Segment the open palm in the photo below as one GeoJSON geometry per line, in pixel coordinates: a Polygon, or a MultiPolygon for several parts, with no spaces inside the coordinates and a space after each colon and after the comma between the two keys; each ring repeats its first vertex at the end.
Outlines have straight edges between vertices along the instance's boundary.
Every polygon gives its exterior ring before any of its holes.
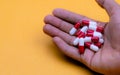
{"type": "MultiPolygon", "coordinates": [[[[55,9],[53,12],[53,16],[51,15],[46,16],[44,20],[46,24],[43,29],[44,31],[44,32],[53,37],[53,40],[55,43],[60,49],[60,50],[68,56],[72,57],[72,58],[77,60],[83,63],[91,69],[97,72],[105,74],[120,74],[120,41],[119,36],[120,38],[120,31],[119,33],[120,27],[120,6],[113,0],[96,0],[100,6],[101,6],[106,9],[107,12],[110,17],[110,21],[106,23],[102,22],[96,21],[97,23],[105,28],[104,33],[104,39],[105,41],[103,47],[97,52],[96,53],[88,49],[85,50],[84,54],[82,54],[80,55],[77,48],[73,46],[73,42],[76,37],[68,34],[70,30],[76,22],[78,22],[84,19],[92,20],[84,16],[77,14],[71,12],[63,9],[55,9]]],[[[95,21],[94,19],[93,21],[95,21]]]]}

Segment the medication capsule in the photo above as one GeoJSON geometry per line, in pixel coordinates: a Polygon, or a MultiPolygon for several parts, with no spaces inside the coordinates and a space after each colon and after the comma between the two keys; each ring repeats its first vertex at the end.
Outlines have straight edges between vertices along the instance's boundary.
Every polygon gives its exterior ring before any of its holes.
{"type": "Polygon", "coordinates": [[[84,26],[85,25],[90,26],[88,25],[97,26],[97,23],[93,21],[86,20],[82,20],[82,25],[84,26]]]}
{"type": "Polygon", "coordinates": [[[102,44],[103,43],[97,42],[99,43],[93,43],[100,48],[101,48],[102,44]]]}
{"type": "Polygon", "coordinates": [[[94,51],[98,51],[99,49],[97,46],[88,42],[86,42],[85,45],[86,47],[94,51]]]}
{"type": "Polygon", "coordinates": [[[73,42],[74,47],[75,46],[78,45],[79,41],[79,37],[77,37],[73,42]]]}
{"type": "Polygon", "coordinates": [[[74,47],[75,46],[78,45],[79,41],[80,38],[84,38],[85,37],[85,33],[80,34],[73,42],[74,47]]]}
{"type": "Polygon", "coordinates": [[[83,27],[77,31],[75,35],[78,36],[83,33],[84,33],[89,29],[87,28],[89,27],[85,26],[83,27]]]}
{"type": "Polygon", "coordinates": [[[88,28],[87,33],[93,33],[95,31],[90,29],[89,29],[88,28]]]}
{"type": "Polygon", "coordinates": [[[78,28],[79,30],[80,26],[80,23],[79,22],[74,25],[74,26],[69,32],[70,35],[74,35],[78,28]]]}
{"type": "Polygon", "coordinates": [[[84,41],[85,47],[87,48],[89,43],[89,45],[93,43],[91,42],[86,42],[84,41]]]}
{"type": "Polygon", "coordinates": [[[101,37],[101,40],[100,38],[98,42],[102,44],[104,43],[104,41],[101,37]]]}
{"type": "Polygon", "coordinates": [[[102,26],[98,26],[96,29],[96,31],[103,33],[104,32],[104,28],[102,26]]]}
{"type": "Polygon", "coordinates": [[[96,36],[100,38],[102,37],[102,34],[99,32],[94,31],[93,33],[87,33],[86,36],[90,36],[91,37],[96,36]]]}
{"type": "Polygon", "coordinates": [[[93,36],[95,37],[85,37],[84,40],[86,42],[98,42],[99,41],[99,37],[93,36]]]}
{"type": "Polygon", "coordinates": [[[98,42],[103,43],[105,41],[103,39],[95,36],[93,37],[85,37],[84,40],[86,42],[92,42],[97,43],[98,42]]]}
{"type": "Polygon", "coordinates": [[[104,28],[100,26],[95,25],[97,26],[93,25],[95,26],[92,25],[89,25],[89,29],[99,32],[103,33],[104,28]]]}
{"type": "Polygon", "coordinates": [[[82,54],[83,54],[85,49],[84,46],[84,40],[85,39],[81,38],[79,40],[79,53],[82,54]]]}

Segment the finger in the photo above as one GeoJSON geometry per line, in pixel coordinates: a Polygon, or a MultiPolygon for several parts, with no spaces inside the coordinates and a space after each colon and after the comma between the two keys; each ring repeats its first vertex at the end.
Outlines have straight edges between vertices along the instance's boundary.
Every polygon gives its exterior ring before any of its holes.
{"type": "Polygon", "coordinates": [[[74,24],[75,23],[80,22],[84,19],[87,20],[91,20],[95,21],[100,25],[105,26],[105,23],[104,22],[100,22],[86,17],[72,12],[62,9],[58,8],[53,11],[53,15],[62,19],[69,22],[74,24]]]}
{"type": "Polygon", "coordinates": [[[83,63],[90,68],[91,68],[91,63],[93,58],[95,54],[95,52],[93,52],[93,51],[89,49],[85,49],[85,50],[84,54],[81,54],[81,62],[83,63]]]}
{"type": "Polygon", "coordinates": [[[71,36],[68,34],[64,32],[53,26],[49,24],[46,24],[43,29],[44,32],[53,37],[57,36],[61,38],[66,42],[71,45],[73,45],[73,42],[75,38],[75,36],[71,36]]]}
{"type": "Polygon", "coordinates": [[[82,54],[80,55],[77,48],[71,46],[66,43],[65,41],[58,37],[54,37],[53,40],[54,42],[63,53],[72,58],[81,62],[90,68],[92,66],[90,66],[92,58],[93,58],[94,54],[94,52],[88,49],[85,50],[84,54],[82,54]]]}
{"type": "Polygon", "coordinates": [[[60,18],[70,22],[73,23],[75,23],[81,21],[81,20],[87,18],[85,16],[79,15],[75,13],[62,9],[58,8],[53,11],[53,15],[60,18]]]}
{"type": "Polygon", "coordinates": [[[73,47],[69,45],[63,40],[59,37],[55,37],[54,36],[53,41],[62,52],[66,55],[70,57],[79,61],[80,61],[80,55],[77,48],[73,47]]]}
{"type": "Polygon", "coordinates": [[[65,32],[69,33],[70,29],[74,26],[73,25],[69,23],[58,18],[54,16],[50,15],[49,15],[45,17],[44,21],[46,24],[50,24],[56,27],[65,32]]]}
{"type": "Polygon", "coordinates": [[[96,0],[97,3],[104,8],[105,8],[105,9],[107,12],[109,16],[111,16],[119,9],[120,9],[119,5],[114,1],[116,0],[96,0]]]}

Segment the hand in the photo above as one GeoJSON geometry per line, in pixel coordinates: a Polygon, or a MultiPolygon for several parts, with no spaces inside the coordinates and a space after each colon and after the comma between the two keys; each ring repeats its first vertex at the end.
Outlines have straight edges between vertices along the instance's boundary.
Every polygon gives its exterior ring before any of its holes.
{"type": "MultiPolygon", "coordinates": [[[[77,48],[72,45],[73,41],[75,38],[75,36],[71,36],[68,34],[70,30],[73,26],[73,24],[78,23],[76,22],[83,20],[81,19],[85,19],[92,20],[84,16],[77,14],[71,12],[63,9],[55,9],[53,12],[53,16],[51,15],[46,16],[44,20],[46,24],[43,29],[45,33],[46,33],[51,36],[52,36],[54,42],[60,49],[63,53],[70,57],[79,61],[83,63],[91,69],[97,72],[104,74],[114,75],[118,74],[120,75],[120,6],[113,0],[96,0],[97,3],[106,10],[110,18],[109,22],[102,22],[96,21],[97,23],[105,28],[104,33],[104,39],[105,41],[103,47],[97,52],[96,53],[88,49],[85,50],[84,54],[82,54],[80,55],[77,48]]],[[[93,21],[95,21],[94,19],[93,21]]]]}

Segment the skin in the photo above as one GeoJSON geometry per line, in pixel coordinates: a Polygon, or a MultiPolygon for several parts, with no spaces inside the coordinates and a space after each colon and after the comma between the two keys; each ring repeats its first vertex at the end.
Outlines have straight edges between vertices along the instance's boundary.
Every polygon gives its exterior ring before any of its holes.
{"type": "Polygon", "coordinates": [[[96,1],[101,7],[105,9],[108,14],[110,19],[109,22],[101,22],[94,20],[92,21],[96,21],[98,24],[99,25],[104,27],[104,40],[105,40],[104,44],[101,49],[97,52],[94,52],[88,49],[85,50],[84,54],[82,54],[80,55],[77,48],[72,45],[74,44],[72,44],[75,38],[75,36],[72,36],[68,34],[70,30],[76,22],[78,22],[84,19],[93,20],[86,17],[69,11],[62,9],[59,8],[54,10],[53,13],[53,15],[47,15],[44,20],[45,24],[44,28],[43,29],[44,32],[52,37],[53,41],[57,46],[60,50],[61,51],[68,56],[83,63],[88,67],[94,71],[104,74],[109,75],[120,75],[120,6],[113,0],[96,0],[96,1]]]}

